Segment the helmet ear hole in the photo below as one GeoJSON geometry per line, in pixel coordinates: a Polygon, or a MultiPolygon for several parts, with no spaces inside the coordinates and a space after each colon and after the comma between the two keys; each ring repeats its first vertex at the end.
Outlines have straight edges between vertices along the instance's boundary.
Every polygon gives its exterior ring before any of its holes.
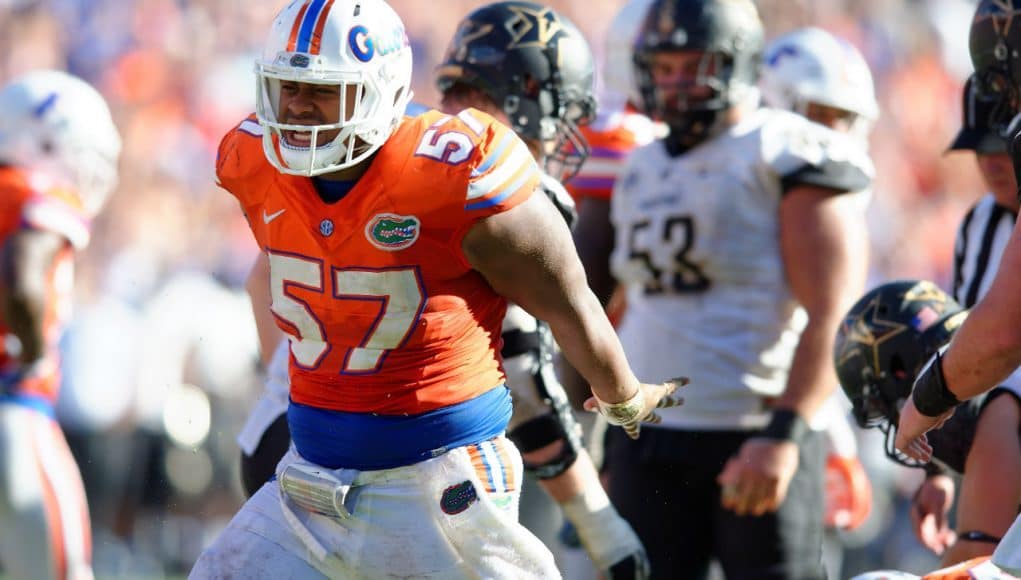
{"type": "Polygon", "coordinates": [[[902,358],[899,354],[895,354],[890,358],[889,369],[888,371],[890,376],[899,382],[908,379],[909,375],[902,358]]]}
{"type": "Polygon", "coordinates": [[[524,89],[523,94],[526,98],[536,99],[539,97],[541,89],[540,82],[531,74],[526,74],[523,85],[524,89]]]}

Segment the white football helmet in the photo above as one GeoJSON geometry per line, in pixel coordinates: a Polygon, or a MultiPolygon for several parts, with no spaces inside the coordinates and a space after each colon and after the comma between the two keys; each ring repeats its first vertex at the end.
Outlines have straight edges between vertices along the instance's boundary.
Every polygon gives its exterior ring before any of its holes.
{"type": "Polygon", "coordinates": [[[878,570],[876,571],[871,571],[859,574],[849,580],[921,580],[919,576],[906,572],[894,570],[878,570]]]}
{"type": "Polygon", "coordinates": [[[634,68],[634,44],[649,8],[654,0],[629,0],[617,13],[609,25],[604,44],[605,55],[602,74],[603,92],[600,96],[602,106],[620,108],[628,102],[638,104],[643,101],[637,83],[634,68]]]}
{"type": "Polygon", "coordinates": [[[760,80],[763,99],[769,106],[793,111],[803,115],[809,102],[849,111],[856,115],[851,131],[855,135],[864,139],[879,115],[879,107],[876,99],[872,75],[866,62],[858,50],[850,43],[818,28],[806,27],[781,36],[767,45],[760,80]]]}
{"type": "Polygon", "coordinates": [[[98,213],[117,184],[117,164],[121,149],[121,139],[106,102],[99,92],[84,80],[64,72],[53,70],[32,71],[8,82],[0,92],[0,163],[42,171],[75,187],[85,213],[91,218],[98,213]]]}
{"type": "Polygon", "coordinates": [[[257,90],[257,118],[264,128],[263,147],[268,160],[282,173],[313,176],[354,166],[366,159],[386,141],[400,122],[411,97],[412,54],[402,21],[389,5],[382,0],[333,1],[329,0],[293,0],[277,15],[266,43],[262,59],[256,62],[257,90]],[[340,86],[340,114],[338,123],[310,125],[287,124],[279,109],[281,81],[340,86]],[[302,147],[287,142],[283,132],[305,132],[310,134],[312,146],[302,147]],[[339,129],[338,135],[328,143],[315,147],[319,133],[339,129]],[[347,116],[348,98],[354,98],[353,112],[347,116]]]}

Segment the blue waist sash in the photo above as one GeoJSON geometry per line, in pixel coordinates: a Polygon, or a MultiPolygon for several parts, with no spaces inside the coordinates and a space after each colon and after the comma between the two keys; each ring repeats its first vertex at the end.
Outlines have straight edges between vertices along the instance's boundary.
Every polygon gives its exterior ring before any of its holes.
{"type": "Polygon", "coordinates": [[[379,415],[368,413],[354,413],[321,409],[291,402],[288,409],[288,422],[292,438],[297,450],[305,459],[331,469],[345,468],[363,470],[387,469],[413,464],[442,454],[450,449],[490,439],[503,433],[510,419],[512,407],[509,389],[500,385],[473,399],[417,415],[406,416],[379,415]]]}
{"type": "Polygon", "coordinates": [[[53,404],[45,397],[33,395],[15,394],[2,394],[0,397],[0,404],[14,404],[33,409],[53,419],[56,417],[53,404]]]}

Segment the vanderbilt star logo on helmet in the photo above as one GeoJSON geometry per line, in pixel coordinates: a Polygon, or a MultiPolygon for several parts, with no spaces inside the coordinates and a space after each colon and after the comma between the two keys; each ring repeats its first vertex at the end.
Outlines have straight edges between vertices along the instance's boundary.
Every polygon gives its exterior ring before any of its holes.
{"type": "Polygon", "coordinates": [[[879,312],[880,300],[877,296],[867,307],[863,309],[858,317],[844,320],[845,330],[847,338],[843,351],[837,359],[842,363],[846,358],[855,356],[857,352],[856,344],[871,347],[875,353],[881,344],[906,330],[909,325],[883,319],[879,312]]]}
{"type": "Polygon", "coordinates": [[[456,47],[454,51],[453,58],[459,61],[463,61],[467,60],[469,51],[471,46],[474,41],[487,35],[493,30],[493,25],[488,23],[479,23],[469,20],[462,24],[455,35],[454,47],[456,47]]]}
{"type": "Polygon", "coordinates": [[[1020,12],[1014,8],[1012,0],[992,0],[987,6],[979,6],[978,11],[975,16],[975,22],[989,18],[993,20],[993,28],[1001,35],[1005,37],[1010,30],[1013,23],[1013,18],[1020,12]]]}
{"type": "Polygon", "coordinates": [[[947,295],[934,284],[930,282],[923,281],[907,291],[904,296],[904,301],[930,301],[941,304],[945,303],[947,295]]]}
{"type": "Polygon", "coordinates": [[[512,17],[505,22],[505,26],[511,35],[511,40],[507,47],[509,49],[530,46],[545,46],[556,34],[564,29],[556,13],[548,8],[535,9],[523,6],[511,6],[512,17]]]}

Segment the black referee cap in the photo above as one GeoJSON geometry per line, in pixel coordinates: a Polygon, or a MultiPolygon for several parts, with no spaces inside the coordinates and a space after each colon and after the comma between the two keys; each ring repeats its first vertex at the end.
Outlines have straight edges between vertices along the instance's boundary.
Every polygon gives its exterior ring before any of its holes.
{"type": "Polygon", "coordinates": [[[1007,141],[988,125],[995,102],[980,97],[974,82],[974,74],[967,79],[964,86],[962,103],[963,109],[962,127],[947,151],[968,150],[984,154],[1006,153],[1007,149],[1007,141]]]}

